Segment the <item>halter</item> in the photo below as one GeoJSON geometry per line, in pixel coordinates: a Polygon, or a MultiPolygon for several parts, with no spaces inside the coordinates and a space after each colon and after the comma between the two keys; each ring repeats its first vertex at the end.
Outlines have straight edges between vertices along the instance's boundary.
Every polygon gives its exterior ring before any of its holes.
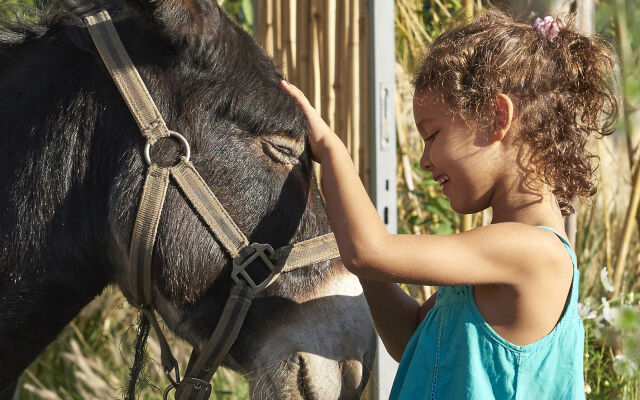
{"type": "Polygon", "coordinates": [[[288,272],[302,267],[340,257],[333,233],[288,245],[274,251],[269,244],[249,243],[247,238],[237,226],[191,163],[189,142],[180,134],[168,129],[140,76],[122,43],[107,10],[85,18],[85,23],[104,62],[147,142],[144,149],[145,160],[149,166],[133,231],[127,268],[132,303],[148,318],[158,337],[161,349],[161,360],[165,374],[171,383],[164,392],[164,400],[172,389],[176,389],[175,400],[208,400],[212,392],[211,379],[236,339],[254,297],[277,279],[281,273],[288,272]],[[232,259],[232,287],[219,320],[203,349],[193,349],[184,378],[180,378],[178,364],[157,321],[152,288],[152,275],[151,262],[158,225],[165,198],[170,175],[218,241],[227,251],[232,259]],[[184,152],[177,164],[170,167],[160,167],[151,160],[150,147],[159,140],[170,136],[175,137],[180,142],[184,152]]]}

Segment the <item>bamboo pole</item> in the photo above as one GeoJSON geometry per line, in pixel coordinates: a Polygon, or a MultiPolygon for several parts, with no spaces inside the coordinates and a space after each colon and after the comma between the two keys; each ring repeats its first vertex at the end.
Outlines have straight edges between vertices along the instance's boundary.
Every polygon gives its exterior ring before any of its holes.
{"type": "Polygon", "coordinates": [[[348,19],[348,11],[346,2],[342,1],[335,5],[335,28],[334,49],[335,55],[334,74],[335,116],[335,132],[337,132],[349,149],[350,145],[350,133],[346,127],[348,96],[346,83],[347,73],[347,55],[346,50],[348,43],[348,35],[346,34],[348,19]]]}
{"type": "Polygon", "coordinates": [[[446,6],[444,6],[440,0],[435,0],[435,2],[439,7],[444,14],[445,14],[447,18],[451,18],[452,16],[452,14],[447,10],[446,6]]]}
{"type": "Polygon", "coordinates": [[[464,0],[463,5],[465,17],[470,20],[474,15],[474,0],[464,0]]]}
{"type": "Polygon", "coordinates": [[[263,35],[264,35],[262,43],[267,54],[272,57],[274,56],[274,44],[273,37],[274,39],[273,28],[274,21],[273,10],[274,7],[273,2],[276,0],[265,0],[265,19],[263,35]]]}
{"type": "Polygon", "coordinates": [[[311,0],[312,2],[311,8],[312,18],[311,40],[312,48],[311,66],[312,70],[310,80],[312,84],[313,92],[313,96],[309,99],[313,101],[313,105],[322,116],[323,109],[321,99],[322,92],[321,89],[323,84],[320,65],[321,43],[322,30],[320,0],[311,0]]]}
{"type": "Polygon", "coordinates": [[[309,67],[310,62],[309,55],[309,44],[311,21],[309,6],[309,0],[297,0],[296,16],[297,24],[296,23],[297,35],[299,40],[295,55],[296,59],[297,77],[297,82],[302,91],[308,96],[310,92],[309,67]]]}
{"type": "Polygon", "coordinates": [[[352,140],[351,146],[352,150],[351,154],[358,172],[363,170],[361,163],[360,151],[361,145],[361,136],[367,132],[360,129],[361,125],[360,86],[360,57],[361,52],[360,45],[360,6],[358,0],[349,0],[349,37],[347,54],[349,62],[349,90],[350,94],[349,119],[349,129],[352,140]]]}
{"type": "Polygon", "coordinates": [[[324,65],[326,81],[323,86],[324,90],[323,100],[325,113],[324,118],[328,125],[335,130],[336,126],[336,118],[335,114],[336,110],[335,104],[336,100],[335,80],[336,76],[336,0],[324,0],[325,11],[324,14],[325,27],[323,49],[324,47],[324,65]]]}
{"type": "Polygon", "coordinates": [[[438,24],[440,22],[440,18],[438,14],[435,10],[435,4],[434,0],[430,0],[430,7],[433,11],[434,9],[433,16],[433,20],[435,24],[438,24]]]}
{"type": "Polygon", "coordinates": [[[255,8],[255,18],[254,33],[259,43],[264,47],[264,35],[263,35],[265,23],[265,13],[262,12],[262,7],[261,1],[255,0],[254,4],[255,8]]]}
{"type": "Polygon", "coordinates": [[[281,12],[280,13],[280,18],[279,22],[281,35],[280,42],[282,62],[281,67],[283,75],[293,82],[297,80],[293,77],[295,69],[294,66],[295,62],[292,56],[293,52],[292,41],[292,32],[294,32],[291,17],[291,0],[279,0],[281,12]]]}
{"type": "MultiPolygon", "coordinates": [[[[365,17],[367,8],[367,0],[356,0],[359,10],[358,25],[360,46],[359,59],[360,71],[359,75],[360,79],[360,99],[364,99],[368,102],[370,98],[370,89],[369,54],[370,50],[369,35],[369,26],[365,17]]],[[[371,168],[370,151],[367,150],[370,148],[370,117],[360,118],[360,126],[359,133],[360,143],[358,152],[360,156],[359,167],[360,176],[366,188],[371,189],[371,168]]],[[[362,109],[367,110],[369,105],[364,103],[362,109]]]]}
{"type": "Polygon", "coordinates": [[[284,65],[283,52],[282,43],[283,45],[283,37],[282,33],[283,29],[282,22],[282,0],[274,0],[273,2],[274,8],[273,12],[274,24],[273,35],[274,33],[274,59],[277,66],[281,69],[285,76],[287,72],[286,65],[284,65]]]}
{"type": "MultiPolygon", "coordinates": [[[[353,104],[352,99],[354,95],[354,91],[352,89],[352,82],[353,78],[351,74],[353,59],[350,53],[350,44],[352,40],[351,33],[351,26],[352,2],[348,0],[341,3],[344,5],[344,19],[343,23],[345,28],[344,31],[345,39],[343,42],[344,72],[338,75],[344,76],[344,80],[342,83],[345,95],[344,102],[341,104],[338,97],[337,102],[337,110],[344,108],[344,128],[347,137],[351,138],[357,131],[352,130],[352,108],[353,104]]],[[[354,159],[354,165],[357,167],[354,159]]]]}

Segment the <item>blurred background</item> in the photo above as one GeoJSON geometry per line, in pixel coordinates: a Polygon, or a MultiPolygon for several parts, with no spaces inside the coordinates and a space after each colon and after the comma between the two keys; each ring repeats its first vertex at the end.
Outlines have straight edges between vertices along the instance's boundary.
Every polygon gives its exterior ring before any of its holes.
{"type": "MultiPolygon", "coordinates": [[[[585,391],[587,399],[640,399],[640,216],[638,212],[640,200],[639,152],[640,134],[640,54],[640,0],[574,1],[545,1],[395,0],[395,53],[395,57],[396,91],[395,101],[396,121],[398,233],[449,234],[470,229],[491,222],[491,209],[475,215],[459,215],[452,212],[437,183],[418,166],[423,144],[413,122],[411,74],[425,47],[455,18],[469,18],[492,5],[508,10],[527,24],[544,15],[573,15],[580,31],[605,37],[617,51],[619,62],[614,79],[618,87],[621,109],[617,133],[591,143],[592,151],[598,155],[599,192],[589,201],[576,203],[576,215],[566,221],[568,232],[573,241],[581,274],[579,310],[586,329],[585,358],[585,391]]],[[[366,0],[218,0],[222,7],[246,30],[252,33],[286,76],[303,90],[346,144],[365,184],[370,185],[369,73],[367,55],[370,50],[366,0]]],[[[136,331],[136,313],[115,287],[110,287],[75,319],[23,375],[15,399],[101,399],[121,397],[127,382],[136,331]]],[[[153,335],[149,338],[150,361],[139,388],[139,399],[157,399],[166,382],[158,361],[159,347],[153,335]]],[[[248,399],[248,387],[243,377],[228,370],[220,370],[213,379],[217,399],[248,399]]],[[[32,0],[0,0],[0,14],[8,18],[36,19],[42,3],[32,0]]],[[[404,285],[404,290],[423,302],[436,288],[404,285]]],[[[170,338],[172,347],[184,364],[191,348],[178,340],[170,338]]],[[[56,2],[47,2],[47,7],[56,7],[56,2]]]]}

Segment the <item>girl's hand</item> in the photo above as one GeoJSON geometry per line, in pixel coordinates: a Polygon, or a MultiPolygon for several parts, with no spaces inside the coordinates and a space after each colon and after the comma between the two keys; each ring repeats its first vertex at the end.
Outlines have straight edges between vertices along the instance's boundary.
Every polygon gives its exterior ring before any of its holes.
{"type": "Polygon", "coordinates": [[[307,119],[310,126],[309,143],[312,153],[312,158],[321,164],[324,156],[336,139],[341,143],[340,139],[337,136],[325,122],[317,111],[310,103],[303,93],[296,87],[290,83],[284,80],[280,82],[282,88],[286,90],[300,105],[307,119]]]}

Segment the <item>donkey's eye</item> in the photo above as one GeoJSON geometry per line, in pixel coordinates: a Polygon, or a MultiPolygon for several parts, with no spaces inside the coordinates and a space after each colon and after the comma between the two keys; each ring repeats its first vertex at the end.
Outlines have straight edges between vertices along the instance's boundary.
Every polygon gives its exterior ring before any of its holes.
{"type": "Polygon", "coordinates": [[[300,161],[297,154],[291,148],[280,143],[273,143],[273,141],[263,140],[262,145],[264,152],[274,160],[274,161],[285,164],[294,165],[298,164],[300,161]]]}
{"type": "Polygon", "coordinates": [[[292,150],[286,147],[277,145],[273,145],[274,148],[288,156],[295,157],[295,156],[292,150]]]}

